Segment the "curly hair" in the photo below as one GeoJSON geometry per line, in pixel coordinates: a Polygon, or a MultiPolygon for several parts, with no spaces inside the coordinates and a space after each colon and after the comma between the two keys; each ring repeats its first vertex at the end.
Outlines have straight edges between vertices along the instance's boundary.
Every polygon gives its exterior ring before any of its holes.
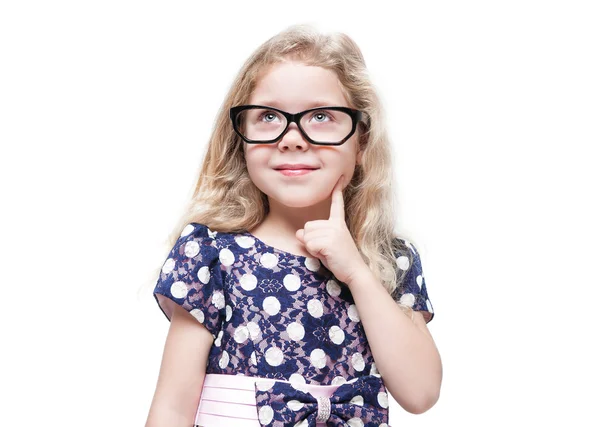
{"type": "Polygon", "coordinates": [[[406,273],[397,268],[396,259],[400,254],[408,256],[412,263],[412,253],[402,239],[394,234],[395,213],[392,188],[393,174],[391,148],[383,121],[383,109],[375,88],[370,80],[362,53],[356,43],[345,33],[323,34],[310,25],[294,25],[274,36],[257,48],[244,63],[230,88],[218,113],[191,198],[166,244],[169,249],[174,245],[184,227],[191,222],[205,224],[214,232],[240,232],[253,229],[263,221],[269,211],[269,200],[254,184],[248,174],[243,151],[243,140],[233,131],[228,114],[231,107],[247,103],[263,72],[271,65],[287,60],[291,60],[333,71],[339,80],[344,96],[351,107],[367,113],[370,122],[359,124],[359,149],[363,151],[361,164],[356,165],[353,177],[344,192],[347,225],[361,255],[373,274],[391,294],[400,286],[406,273]]]}

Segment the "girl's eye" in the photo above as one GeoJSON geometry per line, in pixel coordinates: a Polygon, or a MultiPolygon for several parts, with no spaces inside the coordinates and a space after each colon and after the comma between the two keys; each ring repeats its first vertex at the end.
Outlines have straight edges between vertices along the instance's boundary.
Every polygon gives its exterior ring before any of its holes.
{"type": "Polygon", "coordinates": [[[263,112],[259,118],[261,120],[265,119],[264,120],[269,123],[275,121],[278,117],[279,116],[275,113],[271,112],[263,112]]]}
{"type": "Polygon", "coordinates": [[[314,113],[312,117],[316,119],[317,122],[323,122],[327,119],[332,120],[332,119],[331,115],[326,112],[322,111],[318,111],[314,113]]]}

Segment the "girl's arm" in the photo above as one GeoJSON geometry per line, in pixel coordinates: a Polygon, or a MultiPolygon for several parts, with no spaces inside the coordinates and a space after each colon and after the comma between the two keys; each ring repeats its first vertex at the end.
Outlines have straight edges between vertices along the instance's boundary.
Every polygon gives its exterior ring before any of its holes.
{"type": "Polygon", "coordinates": [[[208,330],[180,306],[173,303],[172,317],[164,349],[163,356],[155,392],[145,427],[188,427],[193,425],[200,398],[207,362],[208,354],[213,342],[213,336],[208,330]]]}
{"type": "Polygon", "coordinates": [[[348,284],[351,291],[378,370],[381,375],[388,390],[395,400],[407,411],[414,414],[423,413],[432,407],[439,398],[442,376],[442,365],[439,353],[422,314],[418,311],[414,312],[412,321],[403,311],[374,276],[370,270],[367,268],[360,271],[348,284]]]}

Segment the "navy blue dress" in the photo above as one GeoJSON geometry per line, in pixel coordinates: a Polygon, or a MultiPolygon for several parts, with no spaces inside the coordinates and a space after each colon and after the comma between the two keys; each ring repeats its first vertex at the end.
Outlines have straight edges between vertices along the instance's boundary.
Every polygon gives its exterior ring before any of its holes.
{"type": "MultiPolygon", "coordinates": [[[[166,299],[170,299],[188,311],[211,332],[215,339],[210,351],[206,373],[219,374],[240,374],[307,384],[338,385],[362,376],[379,375],[350,290],[333,276],[318,259],[291,254],[268,245],[248,232],[236,233],[213,232],[207,226],[192,222],[185,227],[164,264],[154,291],[155,298],[169,320],[172,314],[166,299]]],[[[406,255],[398,254],[396,263],[399,270],[408,270],[401,287],[392,296],[397,302],[422,312],[428,323],[433,317],[433,309],[428,297],[419,255],[412,245],[405,241],[406,246],[412,251],[412,264],[406,255]]]]}

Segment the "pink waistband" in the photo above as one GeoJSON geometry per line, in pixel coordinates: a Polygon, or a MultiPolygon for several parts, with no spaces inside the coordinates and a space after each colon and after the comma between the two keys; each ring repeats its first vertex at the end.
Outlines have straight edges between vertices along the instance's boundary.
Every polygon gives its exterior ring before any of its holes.
{"type": "MultiPolygon", "coordinates": [[[[259,421],[256,406],[255,383],[259,381],[280,381],[256,377],[240,375],[206,374],[195,422],[195,427],[262,427],[259,421]]],[[[310,393],[316,397],[330,397],[339,386],[333,385],[302,384],[302,390],[310,393]]],[[[317,423],[317,426],[326,426],[326,423],[317,423]]]]}

